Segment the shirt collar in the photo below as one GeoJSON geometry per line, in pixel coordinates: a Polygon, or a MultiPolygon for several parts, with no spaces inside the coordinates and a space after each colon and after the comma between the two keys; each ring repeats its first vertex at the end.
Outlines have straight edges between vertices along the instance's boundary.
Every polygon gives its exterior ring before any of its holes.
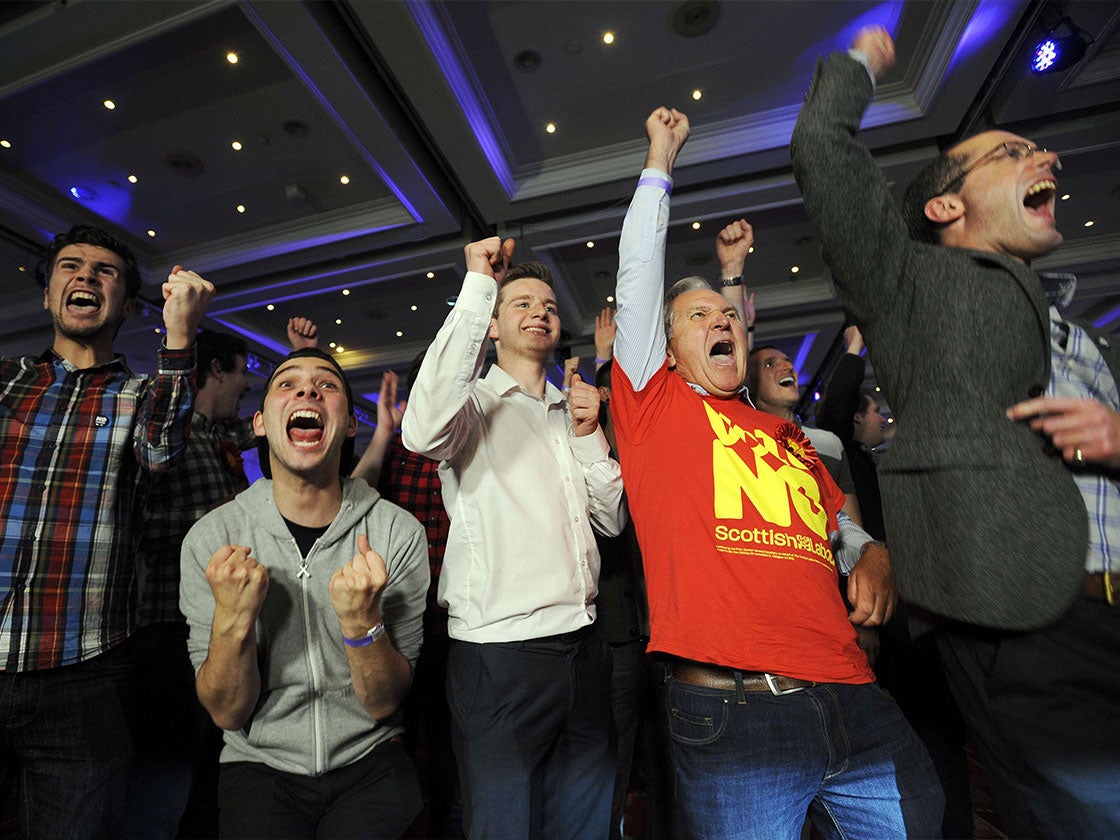
{"type": "MultiPolygon", "coordinates": [[[[536,395],[529,393],[507,372],[496,363],[491,366],[484,379],[501,396],[506,396],[514,391],[520,392],[535,399],[536,395]]],[[[565,402],[567,397],[546,378],[543,402],[548,405],[565,402]]]]}
{"type": "MultiPolygon", "coordinates": [[[[79,368],[55,352],[53,347],[49,347],[35,360],[40,363],[59,364],[71,372],[77,372],[79,368]]],[[[118,369],[130,373],[125,355],[116,354],[112,360],[103,364],[92,366],[83,370],[112,369],[118,369]]]]}

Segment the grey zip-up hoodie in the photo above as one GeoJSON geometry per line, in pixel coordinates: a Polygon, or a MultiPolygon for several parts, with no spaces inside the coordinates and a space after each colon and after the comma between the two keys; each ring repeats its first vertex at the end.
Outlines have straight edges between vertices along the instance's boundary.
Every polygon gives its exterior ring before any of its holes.
{"type": "Polygon", "coordinates": [[[251,547],[253,557],[268,569],[269,589],[255,629],[262,690],[253,716],[242,730],[225,732],[221,762],[253,761],[293,774],[316,776],[359,760],[380,743],[402,731],[399,712],[383,722],[372,719],[355,694],[339,622],[328,595],[328,582],[335,571],[355,557],[358,534],[366,534],[372,548],[384,557],[389,579],[381,600],[383,620],[393,645],[415,667],[422,640],[422,619],[429,579],[425,530],[411,514],[383,499],[363,481],[343,479],[343,502],[338,515],[308,553],[301,575],[301,554],[274,502],[271,480],[262,479],[228,503],[207,514],[187,533],[182,552],[180,606],[190,626],[189,651],[196,672],[207,657],[215,603],[204,571],[213,553],[227,544],[251,547]]]}

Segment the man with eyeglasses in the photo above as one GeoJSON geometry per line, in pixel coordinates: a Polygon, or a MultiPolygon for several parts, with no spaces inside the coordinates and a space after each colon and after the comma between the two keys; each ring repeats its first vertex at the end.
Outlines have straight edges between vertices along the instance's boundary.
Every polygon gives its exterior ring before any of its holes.
{"type": "Polygon", "coordinates": [[[1029,266],[1062,243],[1054,217],[1058,156],[1006,131],[989,131],[964,140],[931,162],[907,189],[901,215],[894,207],[884,177],[854,135],[877,82],[894,65],[894,43],[882,28],[860,31],[849,53],[827,57],[817,70],[791,142],[794,172],[844,303],[862,327],[877,376],[897,417],[898,432],[878,471],[897,584],[904,598],[944,618],[937,640],[954,690],[990,777],[1001,821],[1013,837],[1120,837],[1120,590],[1120,575],[1111,569],[1110,554],[1120,546],[1120,397],[1120,347],[1114,337],[1062,316],[1048,300],[1042,277],[1029,266]]]}

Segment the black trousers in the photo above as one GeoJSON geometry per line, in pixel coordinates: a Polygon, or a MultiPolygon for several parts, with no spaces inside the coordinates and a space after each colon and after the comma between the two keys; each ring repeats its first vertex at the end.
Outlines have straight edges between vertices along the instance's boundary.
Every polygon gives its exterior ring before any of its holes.
{"type": "Polygon", "coordinates": [[[1059,621],[1031,632],[1006,632],[953,623],[939,630],[938,642],[949,683],[985,766],[1003,829],[1012,837],[1057,838],[1120,837],[1120,608],[1080,597],[1059,621]]]}
{"type": "Polygon", "coordinates": [[[489,840],[543,838],[550,840],[608,838],[616,760],[611,718],[609,651],[590,625],[582,631],[544,640],[480,644],[452,640],[448,666],[447,693],[452,715],[453,743],[459,768],[468,837],[489,840]]]}

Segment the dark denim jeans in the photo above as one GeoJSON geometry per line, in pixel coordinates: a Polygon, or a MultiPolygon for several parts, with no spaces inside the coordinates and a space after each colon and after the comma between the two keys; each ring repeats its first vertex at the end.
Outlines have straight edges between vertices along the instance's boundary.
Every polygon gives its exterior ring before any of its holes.
{"type": "Polygon", "coordinates": [[[925,749],[891,698],[876,685],[828,684],[781,696],[758,692],[739,692],[697,687],[669,679],[664,683],[682,831],[687,838],[798,840],[807,813],[826,838],[932,838],[939,837],[944,795],[925,749]]]}
{"type": "Polygon", "coordinates": [[[0,723],[2,734],[0,761],[14,766],[19,792],[21,836],[28,838],[102,838],[116,836],[124,804],[133,750],[126,709],[134,687],[134,659],[127,643],[84,662],[59,668],[18,673],[0,672],[0,723]]]}

